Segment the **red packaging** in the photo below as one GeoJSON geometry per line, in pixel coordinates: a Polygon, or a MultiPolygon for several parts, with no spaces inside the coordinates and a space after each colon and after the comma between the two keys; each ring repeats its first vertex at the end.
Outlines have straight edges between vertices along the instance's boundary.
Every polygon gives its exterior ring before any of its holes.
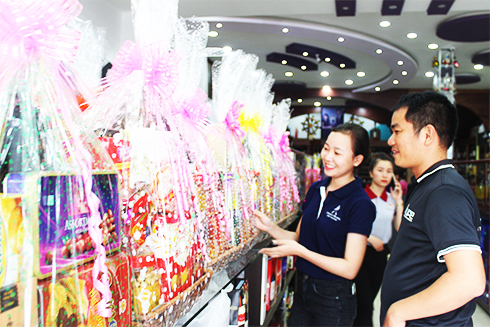
{"type": "Polygon", "coordinates": [[[59,273],[54,283],[52,278],[39,280],[40,304],[41,320],[45,326],[84,326],[93,327],[132,326],[130,301],[131,297],[129,264],[128,257],[121,252],[108,258],[105,264],[109,267],[110,285],[112,293],[112,316],[108,318],[100,317],[97,313],[97,305],[101,299],[101,295],[93,286],[93,278],[92,274],[93,262],[89,263],[64,273],[59,273]]]}

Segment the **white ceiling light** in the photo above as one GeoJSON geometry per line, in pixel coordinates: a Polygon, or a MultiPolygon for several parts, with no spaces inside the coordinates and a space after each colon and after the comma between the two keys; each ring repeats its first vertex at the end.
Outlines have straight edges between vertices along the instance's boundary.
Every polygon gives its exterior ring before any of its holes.
{"type": "Polygon", "coordinates": [[[392,24],[388,21],[381,21],[380,23],[379,21],[379,26],[382,27],[388,27],[392,24]]]}
{"type": "Polygon", "coordinates": [[[400,67],[401,66],[405,63],[401,60],[398,60],[397,63],[400,67]]]}
{"type": "Polygon", "coordinates": [[[306,52],[303,52],[303,56],[307,57],[308,56],[308,52],[304,51],[306,52]]]}
{"type": "Polygon", "coordinates": [[[399,83],[399,81],[395,79],[394,81],[393,79],[393,83],[394,85],[398,85],[399,83]]]}
{"type": "Polygon", "coordinates": [[[348,85],[353,85],[354,82],[352,81],[354,80],[348,79],[346,81],[345,79],[345,84],[348,85]]]}
{"type": "Polygon", "coordinates": [[[405,76],[409,73],[407,71],[403,71],[400,73],[404,76],[405,76]]]}
{"type": "Polygon", "coordinates": [[[315,103],[314,101],[314,106],[318,107],[321,106],[321,102],[316,101],[315,103]]]}
{"type": "Polygon", "coordinates": [[[343,42],[346,40],[342,37],[339,37],[338,40],[338,42],[342,43],[343,42]]]}
{"type": "Polygon", "coordinates": [[[218,23],[214,26],[216,26],[217,29],[218,27],[218,29],[223,27],[223,24],[222,23],[218,23]]]}
{"type": "Polygon", "coordinates": [[[293,76],[293,72],[288,72],[290,71],[286,72],[285,71],[285,76],[288,77],[292,77],[293,76]]]}
{"type": "Polygon", "coordinates": [[[378,54],[382,54],[383,50],[382,52],[382,49],[378,49],[380,48],[376,49],[376,53],[378,54]]]}
{"type": "Polygon", "coordinates": [[[323,71],[319,74],[323,77],[325,77],[329,76],[329,72],[327,71],[323,71]]]}
{"type": "Polygon", "coordinates": [[[432,50],[438,49],[438,44],[434,43],[430,43],[432,44],[428,44],[428,48],[432,50]]]}
{"type": "Polygon", "coordinates": [[[299,98],[301,99],[297,99],[298,104],[299,103],[302,103],[303,101],[303,99],[299,98]]]}
{"type": "Polygon", "coordinates": [[[284,65],[288,64],[287,63],[287,60],[283,60],[280,62],[284,65]]]}
{"type": "Polygon", "coordinates": [[[306,70],[307,68],[307,66],[303,65],[301,66],[301,70],[306,70]]]}
{"type": "Polygon", "coordinates": [[[345,68],[345,63],[342,63],[338,66],[341,68],[345,68]]]}
{"type": "Polygon", "coordinates": [[[375,91],[378,92],[381,90],[380,87],[376,86],[378,87],[375,87],[375,91]]]}
{"type": "Polygon", "coordinates": [[[233,50],[232,47],[228,46],[224,46],[223,49],[224,52],[231,52],[233,50]]]}
{"type": "Polygon", "coordinates": [[[433,73],[435,72],[429,71],[425,73],[425,76],[431,78],[432,76],[433,78],[435,74],[433,73]]]}
{"type": "Polygon", "coordinates": [[[331,89],[332,88],[328,85],[325,85],[321,88],[325,91],[330,91],[331,89]]]}
{"type": "Polygon", "coordinates": [[[358,73],[357,71],[357,76],[360,77],[364,77],[366,75],[365,72],[361,71],[359,71],[358,73]]]}
{"type": "Polygon", "coordinates": [[[330,62],[331,60],[331,58],[327,57],[323,60],[325,60],[325,62],[330,62]]]}
{"type": "Polygon", "coordinates": [[[417,33],[411,32],[412,33],[408,33],[406,36],[408,37],[406,38],[413,39],[417,38],[417,35],[418,37],[417,33]]]}
{"type": "Polygon", "coordinates": [[[216,37],[220,34],[216,31],[209,31],[208,36],[211,37],[216,37]]]}
{"type": "Polygon", "coordinates": [[[286,34],[287,32],[288,34],[289,30],[288,28],[284,28],[283,27],[282,32],[286,34]]]}
{"type": "Polygon", "coordinates": [[[332,99],[331,96],[327,96],[326,99],[329,101],[332,99]]]}
{"type": "Polygon", "coordinates": [[[475,64],[474,67],[475,70],[481,70],[485,67],[481,64],[475,64]]]}

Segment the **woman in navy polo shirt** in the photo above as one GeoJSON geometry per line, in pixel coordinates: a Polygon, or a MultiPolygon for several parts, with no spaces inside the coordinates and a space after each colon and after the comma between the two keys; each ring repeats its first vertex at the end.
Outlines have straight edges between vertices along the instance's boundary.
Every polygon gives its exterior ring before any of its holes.
{"type": "Polygon", "coordinates": [[[381,285],[389,251],[387,244],[390,240],[392,236],[392,224],[398,231],[400,224],[403,211],[403,206],[402,191],[400,183],[395,179],[395,189],[389,188],[390,192],[385,191],[393,178],[394,172],[394,166],[393,159],[382,153],[372,159],[369,168],[370,175],[373,182],[364,189],[376,207],[376,216],[371,233],[367,240],[368,244],[363,262],[355,281],[357,288],[357,316],[354,322],[354,326],[373,326],[373,304],[381,285]]]}
{"type": "Polygon", "coordinates": [[[354,280],[359,270],[366,250],[367,238],[370,234],[377,210],[363,189],[360,178],[354,176],[354,168],[359,166],[368,156],[370,149],[369,137],[367,131],[358,125],[344,124],[333,128],[322,149],[321,156],[327,178],[311,185],[303,204],[303,215],[295,233],[281,229],[260,211],[255,211],[257,228],[271,234],[277,247],[263,249],[259,251],[273,257],[297,255],[296,267],[298,272],[297,287],[288,326],[352,326],[356,313],[356,299],[354,280]]]}

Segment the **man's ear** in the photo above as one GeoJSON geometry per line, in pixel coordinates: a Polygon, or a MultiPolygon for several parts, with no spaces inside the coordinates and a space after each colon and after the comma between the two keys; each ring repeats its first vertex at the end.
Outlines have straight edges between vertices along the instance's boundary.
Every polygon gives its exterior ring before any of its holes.
{"type": "Polygon", "coordinates": [[[428,146],[429,145],[434,143],[439,144],[439,137],[435,128],[432,124],[429,124],[425,126],[421,132],[423,133],[424,141],[424,145],[428,146]]]}
{"type": "Polygon", "coordinates": [[[364,158],[364,156],[362,155],[358,155],[354,157],[354,166],[357,167],[361,164],[364,158]]]}

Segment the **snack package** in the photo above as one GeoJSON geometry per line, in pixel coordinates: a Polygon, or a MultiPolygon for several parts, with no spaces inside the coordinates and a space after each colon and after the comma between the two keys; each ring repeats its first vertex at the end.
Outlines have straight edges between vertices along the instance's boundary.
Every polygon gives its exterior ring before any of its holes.
{"type": "Polygon", "coordinates": [[[0,288],[0,327],[15,327],[34,326],[38,326],[38,314],[36,301],[29,302],[31,306],[26,306],[25,293],[25,288],[27,284],[31,290],[31,298],[35,299],[37,295],[36,290],[37,278],[33,278],[26,282],[19,282],[1,287],[0,288]],[[26,309],[29,313],[28,318],[31,320],[25,321],[26,317],[25,313],[26,309]]]}
{"type": "Polygon", "coordinates": [[[41,320],[44,326],[77,326],[98,327],[121,326],[131,326],[131,298],[130,273],[128,256],[123,253],[117,253],[106,260],[110,278],[110,287],[112,294],[112,316],[105,318],[100,316],[97,312],[97,306],[101,299],[101,295],[94,287],[92,277],[93,263],[84,264],[76,269],[58,274],[56,279],[49,278],[38,281],[39,300],[39,307],[41,314],[41,320]]]}

